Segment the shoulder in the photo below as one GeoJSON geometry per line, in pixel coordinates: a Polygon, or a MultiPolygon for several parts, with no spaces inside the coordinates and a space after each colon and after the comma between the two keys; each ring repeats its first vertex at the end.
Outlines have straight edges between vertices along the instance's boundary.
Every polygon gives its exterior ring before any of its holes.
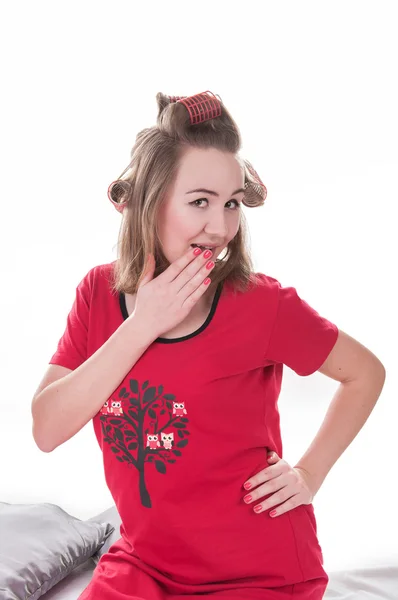
{"type": "Polygon", "coordinates": [[[114,267],[117,261],[112,261],[112,262],[96,265],[90,268],[87,273],[86,277],[92,279],[106,279],[110,276],[112,276],[114,272],[114,267]]]}
{"type": "Polygon", "coordinates": [[[253,316],[266,313],[267,319],[275,315],[279,301],[279,293],[281,286],[278,280],[273,277],[261,272],[252,272],[250,275],[249,284],[243,292],[229,281],[226,286],[226,295],[232,306],[233,310],[243,310],[249,315],[253,316]]]}
{"type": "Polygon", "coordinates": [[[89,269],[78,284],[78,288],[83,291],[90,294],[90,295],[104,289],[110,290],[112,288],[114,272],[114,268],[116,261],[112,261],[112,262],[96,265],[89,269]]]}
{"type": "Polygon", "coordinates": [[[223,287],[231,296],[244,298],[247,299],[253,296],[269,292],[272,293],[277,293],[281,286],[278,280],[261,272],[251,272],[246,285],[242,287],[233,281],[226,279],[223,283],[223,287]]]}
{"type": "Polygon", "coordinates": [[[252,272],[250,278],[250,284],[247,292],[251,293],[255,297],[263,298],[264,297],[274,297],[278,299],[280,290],[282,289],[281,283],[275,278],[271,276],[261,272],[252,272]]]}
{"type": "Polygon", "coordinates": [[[298,294],[296,287],[283,285],[278,279],[268,274],[261,272],[252,272],[250,276],[250,284],[246,292],[240,294],[243,305],[253,308],[267,309],[268,317],[275,317],[278,312],[282,309],[287,310],[295,310],[298,305],[305,304],[298,294]]]}
{"type": "Polygon", "coordinates": [[[261,272],[253,272],[251,275],[251,279],[255,287],[262,289],[266,288],[269,289],[276,290],[280,288],[281,286],[280,282],[272,276],[265,274],[261,272]]]}
{"type": "Polygon", "coordinates": [[[291,285],[284,285],[277,279],[269,275],[262,273],[253,273],[252,277],[256,289],[261,291],[258,293],[272,295],[275,299],[277,303],[289,303],[300,298],[296,288],[291,285]]]}

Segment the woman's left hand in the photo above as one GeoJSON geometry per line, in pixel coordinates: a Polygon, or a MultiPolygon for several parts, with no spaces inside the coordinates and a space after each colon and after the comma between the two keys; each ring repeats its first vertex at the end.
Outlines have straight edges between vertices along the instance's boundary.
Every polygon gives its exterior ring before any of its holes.
{"type": "Polygon", "coordinates": [[[243,486],[246,490],[250,490],[249,494],[244,497],[244,501],[248,504],[254,503],[253,510],[257,513],[261,513],[279,504],[278,508],[268,513],[273,517],[278,516],[303,504],[309,504],[313,501],[316,491],[311,489],[310,475],[305,470],[298,467],[291,467],[285,460],[280,458],[275,452],[271,452],[267,457],[269,465],[271,465],[249,479],[243,486]],[[258,500],[270,494],[273,494],[268,498],[259,504],[258,500]]]}

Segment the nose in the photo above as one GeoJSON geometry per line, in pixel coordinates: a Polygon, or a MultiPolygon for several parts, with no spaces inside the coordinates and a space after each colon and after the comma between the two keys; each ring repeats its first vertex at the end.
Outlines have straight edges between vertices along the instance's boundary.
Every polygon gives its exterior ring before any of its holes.
{"type": "Polygon", "coordinates": [[[227,219],[225,213],[220,214],[217,212],[215,212],[211,215],[209,215],[205,228],[204,228],[206,235],[217,243],[217,239],[219,242],[219,246],[228,236],[228,226],[227,219]]]}

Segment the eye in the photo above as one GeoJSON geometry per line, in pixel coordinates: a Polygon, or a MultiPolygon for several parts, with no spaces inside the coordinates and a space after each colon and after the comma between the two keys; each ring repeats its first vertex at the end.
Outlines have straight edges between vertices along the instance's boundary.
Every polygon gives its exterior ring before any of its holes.
{"type": "Polygon", "coordinates": [[[235,208],[236,206],[235,210],[240,208],[240,203],[236,200],[234,199],[226,203],[228,204],[230,202],[234,202],[235,204],[235,208]]]}
{"type": "MultiPolygon", "coordinates": [[[[208,203],[208,200],[205,198],[201,198],[203,199],[198,199],[194,201],[189,203],[189,204],[197,207],[200,208],[203,206],[201,204],[200,206],[196,203],[200,202],[202,202],[204,201],[208,203]]],[[[240,204],[237,200],[233,199],[233,200],[227,202],[226,204],[230,204],[228,203],[233,202],[235,203],[235,209],[233,210],[237,210],[240,208],[240,204]]]]}

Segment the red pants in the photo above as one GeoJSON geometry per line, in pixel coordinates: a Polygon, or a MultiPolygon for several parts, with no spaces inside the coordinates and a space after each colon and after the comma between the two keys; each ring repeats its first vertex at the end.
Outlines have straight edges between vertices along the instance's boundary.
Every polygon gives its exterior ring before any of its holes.
{"type": "Polygon", "coordinates": [[[91,582],[77,600],[197,600],[208,597],[214,600],[322,600],[328,583],[328,578],[324,577],[277,587],[268,587],[262,582],[246,580],[246,582],[236,581],[196,585],[182,584],[169,580],[162,574],[158,572],[156,578],[132,562],[130,556],[122,550],[114,547],[111,551],[102,556],[94,572],[91,582]]]}

